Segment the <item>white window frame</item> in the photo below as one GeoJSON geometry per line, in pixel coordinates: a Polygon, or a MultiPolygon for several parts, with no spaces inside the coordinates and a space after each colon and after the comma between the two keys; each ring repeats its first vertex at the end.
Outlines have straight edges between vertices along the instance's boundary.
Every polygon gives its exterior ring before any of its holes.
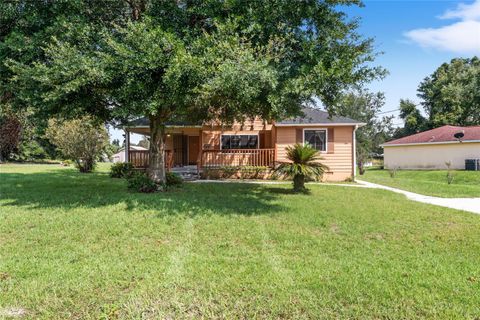
{"type": "Polygon", "coordinates": [[[318,152],[323,153],[328,153],[328,128],[303,128],[302,135],[302,136],[303,145],[305,145],[305,131],[325,131],[325,151],[318,150],[318,152]]]}
{"type": "MultiPolygon", "coordinates": [[[[247,134],[230,134],[226,133],[220,135],[220,150],[223,150],[222,145],[222,137],[225,136],[257,136],[257,147],[254,149],[249,149],[252,150],[256,150],[260,149],[259,146],[260,146],[259,133],[247,134]]],[[[245,149],[224,149],[227,150],[247,150],[245,149]]]]}

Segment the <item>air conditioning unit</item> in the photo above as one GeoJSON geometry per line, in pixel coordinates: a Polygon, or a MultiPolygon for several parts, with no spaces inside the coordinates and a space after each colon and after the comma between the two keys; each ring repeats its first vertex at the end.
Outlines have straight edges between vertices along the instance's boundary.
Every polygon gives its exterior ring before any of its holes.
{"type": "Polygon", "coordinates": [[[480,159],[466,159],[465,162],[465,170],[474,171],[480,171],[480,159]]]}

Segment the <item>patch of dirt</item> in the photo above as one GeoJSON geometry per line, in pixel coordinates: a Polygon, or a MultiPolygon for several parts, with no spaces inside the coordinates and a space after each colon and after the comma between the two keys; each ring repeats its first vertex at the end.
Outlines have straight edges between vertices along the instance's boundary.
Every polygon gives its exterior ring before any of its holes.
{"type": "Polygon", "coordinates": [[[10,307],[8,308],[1,308],[0,311],[0,317],[4,317],[8,318],[9,317],[14,318],[18,318],[26,316],[28,313],[28,311],[27,310],[23,308],[10,307]]]}
{"type": "Polygon", "coordinates": [[[8,273],[4,272],[0,272],[0,280],[6,280],[10,278],[10,275],[8,273]]]}
{"type": "Polygon", "coordinates": [[[332,233],[339,234],[340,232],[340,227],[336,224],[335,223],[330,226],[330,230],[332,233]]]}
{"type": "Polygon", "coordinates": [[[377,240],[382,241],[380,240],[385,240],[385,235],[381,233],[370,233],[365,235],[365,239],[370,240],[377,240]]]}

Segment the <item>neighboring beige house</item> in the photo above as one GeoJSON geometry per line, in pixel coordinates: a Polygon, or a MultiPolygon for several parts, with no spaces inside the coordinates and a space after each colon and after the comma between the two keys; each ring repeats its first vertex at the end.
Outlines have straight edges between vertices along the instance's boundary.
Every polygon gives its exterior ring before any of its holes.
{"type": "MultiPolygon", "coordinates": [[[[232,167],[268,167],[273,168],[277,163],[286,161],[286,147],[299,143],[308,143],[318,150],[323,158],[323,162],[330,168],[324,178],[330,181],[341,181],[353,178],[355,174],[355,129],[364,124],[352,119],[341,117],[329,117],[328,113],[318,109],[304,108],[302,117],[273,122],[267,122],[260,119],[248,121],[228,127],[221,124],[197,124],[183,123],[167,124],[166,145],[166,160],[167,168],[195,165],[199,170],[232,167]]],[[[127,146],[130,132],[150,136],[149,119],[143,118],[135,121],[125,128],[127,146]]],[[[148,163],[148,153],[140,151],[130,151],[127,158],[137,167],[146,167],[148,163]]]]}
{"type": "MultiPolygon", "coordinates": [[[[119,162],[126,162],[125,159],[125,148],[121,148],[117,153],[112,156],[112,162],[116,163],[119,162]]],[[[130,145],[130,150],[141,151],[147,151],[147,149],[143,147],[139,146],[130,145]]]]}
{"type": "Polygon", "coordinates": [[[396,168],[401,169],[447,169],[446,163],[450,161],[452,169],[465,169],[465,159],[480,159],[480,126],[463,127],[446,125],[441,127],[391,141],[381,145],[384,149],[384,166],[388,169],[396,168]]]}

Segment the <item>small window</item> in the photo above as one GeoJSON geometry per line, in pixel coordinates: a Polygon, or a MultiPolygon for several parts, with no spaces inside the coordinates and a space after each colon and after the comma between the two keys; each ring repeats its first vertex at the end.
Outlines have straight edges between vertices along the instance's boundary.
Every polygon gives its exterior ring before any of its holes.
{"type": "Polygon", "coordinates": [[[318,130],[314,129],[316,130],[304,130],[304,143],[307,143],[314,148],[319,151],[326,151],[327,149],[327,135],[326,130],[318,130]]]}
{"type": "Polygon", "coordinates": [[[222,135],[221,138],[221,148],[224,149],[254,149],[258,148],[258,136],[256,135],[222,135]]]}

